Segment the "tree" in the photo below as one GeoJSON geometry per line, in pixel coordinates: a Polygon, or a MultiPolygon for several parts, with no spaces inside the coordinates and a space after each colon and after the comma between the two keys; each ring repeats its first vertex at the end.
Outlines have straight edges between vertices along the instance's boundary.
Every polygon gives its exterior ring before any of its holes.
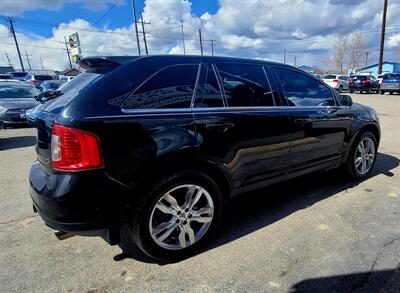
{"type": "Polygon", "coordinates": [[[349,47],[349,58],[348,71],[349,69],[352,73],[353,72],[363,64],[364,58],[364,57],[369,55],[369,51],[366,47],[366,42],[365,38],[362,34],[358,33],[356,33],[351,37],[349,47]]]}
{"type": "Polygon", "coordinates": [[[335,41],[333,48],[333,53],[332,64],[335,70],[339,73],[343,73],[345,69],[345,63],[346,55],[348,54],[349,46],[349,37],[344,34],[338,34],[335,41]]]}

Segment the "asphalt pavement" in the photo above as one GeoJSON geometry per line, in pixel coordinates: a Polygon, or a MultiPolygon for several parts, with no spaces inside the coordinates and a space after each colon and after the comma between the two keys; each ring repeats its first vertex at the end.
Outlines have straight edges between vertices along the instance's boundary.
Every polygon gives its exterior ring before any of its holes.
{"type": "Polygon", "coordinates": [[[5,129],[0,131],[0,292],[180,292],[278,292],[309,291],[364,292],[368,291],[396,292],[400,291],[400,124],[400,95],[365,95],[353,94],[353,100],[374,107],[380,116],[382,131],[382,138],[376,165],[372,176],[365,181],[353,182],[345,180],[338,171],[322,172],[280,184],[234,199],[228,206],[221,225],[215,238],[197,255],[176,263],[164,264],[154,262],[135,249],[123,250],[118,246],[110,246],[99,238],[75,237],[59,242],[51,231],[33,211],[28,191],[28,170],[35,157],[34,147],[36,131],[30,128],[5,129]]]}

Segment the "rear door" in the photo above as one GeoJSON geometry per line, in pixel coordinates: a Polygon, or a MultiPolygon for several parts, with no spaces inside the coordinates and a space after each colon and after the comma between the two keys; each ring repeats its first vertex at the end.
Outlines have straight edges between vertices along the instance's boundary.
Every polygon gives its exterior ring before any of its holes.
{"type": "Polygon", "coordinates": [[[272,90],[262,65],[232,62],[233,63],[203,64],[197,88],[195,101],[193,108],[195,123],[198,135],[200,153],[208,159],[226,170],[229,174],[237,192],[245,191],[260,186],[287,178],[289,159],[290,136],[289,131],[289,119],[285,112],[276,107],[275,95],[272,90]]]}
{"type": "Polygon", "coordinates": [[[291,124],[292,144],[291,150],[292,156],[290,172],[289,176],[297,176],[311,171],[336,165],[340,161],[342,148],[348,121],[338,114],[339,107],[331,89],[317,79],[297,70],[288,67],[275,65],[273,69],[280,84],[278,90],[281,95],[285,97],[288,103],[287,112],[290,117],[291,124]]]}

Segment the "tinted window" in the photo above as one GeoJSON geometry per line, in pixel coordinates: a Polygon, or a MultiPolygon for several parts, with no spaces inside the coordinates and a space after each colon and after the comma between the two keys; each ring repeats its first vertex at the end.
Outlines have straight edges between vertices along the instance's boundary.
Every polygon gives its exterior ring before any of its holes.
{"type": "Polygon", "coordinates": [[[174,65],[163,69],[154,75],[130,95],[126,99],[122,105],[122,108],[135,109],[146,109],[169,108],[189,108],[191,103],[198,70],[198,65],[174,65]]]}
{"type": "Polygon", "coordinates": [[[330,106],[335,105],[330,89],[318,81],[302,73],[292,70],[280,67],[276,67],[275,71],[281,83],[288,101],[289,105],[296,106],[330,106]]]}
{"type": "Polygon", "coordinates": [[[367,77],[365,76],[357,76],[353,77],[353,80],[367,80],[367,77]]]}
{"type": "Polygon", "coordinates": [[[211,65],[203,65],[197,88],[196,93],[195,107],[223,107],[223,103],[222,96],[217,80],[215,72],[211,65]]]}
{"type": "Polygon", "coordinates": [[[217,64],[218,69],[221,79],[228,105],[228,106],[233,107],[258,106],[274,106],[273,94],[267,80],[262,66],[258,65],[251,65],[236,63],[223,63],[221,64],[217,64]]]}
{"type": "Polygon", "coordinates": [[[400,79],[400,74],[385,74],[383,77],[383,79],[387,80],[388,79],[400,79]]]}
{"type": "Polygon", "coordinates": [[[336,79],[336,75],[324,75],[324,77],[322,78],[327,79],[336,79]]]}
{"type": "Polygon", "coordinates": [[[16,72],[9,74],[14,77],[25,77],[26,75],[26,73],[20,72],[16,72]]]}

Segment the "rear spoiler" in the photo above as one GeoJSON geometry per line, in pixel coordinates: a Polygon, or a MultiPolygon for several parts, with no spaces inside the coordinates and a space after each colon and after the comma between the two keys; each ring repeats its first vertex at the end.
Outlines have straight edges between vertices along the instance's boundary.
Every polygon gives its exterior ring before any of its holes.
{"type": "Polygon", "coordinates": [[[94,72],[105,73],[110,71],[120,66],[125,63],[127,63],[136,59],[140,57],[141,56],[95,56],[93,57],[87,57],[82,59],[79,63],[79,64],[84,70],[94,72]]]}

